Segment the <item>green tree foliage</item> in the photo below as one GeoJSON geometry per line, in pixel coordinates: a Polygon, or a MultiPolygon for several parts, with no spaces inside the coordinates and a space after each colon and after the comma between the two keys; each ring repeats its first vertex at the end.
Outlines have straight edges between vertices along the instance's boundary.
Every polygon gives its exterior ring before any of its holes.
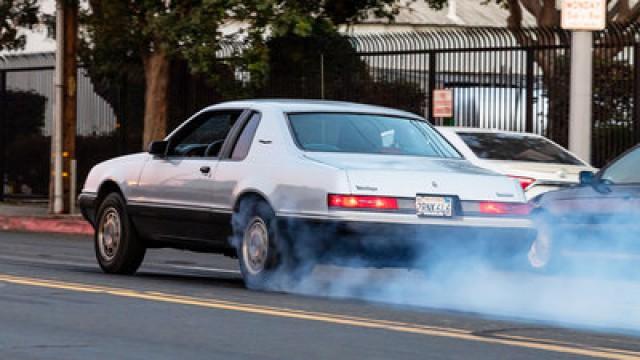
{"type": "Polygon", "coordinates": [[[168,97],[171,80],[171,64],[177,61],[185,61],[192,73],[200,74],[212,81],[219,80],[216,53],[220,44],[233,36],[222,34],[222,25],[230,23],[241,24],[241,30],[233,35],[244,40],[247,46],[242,54],[246,70],[251,73],[256,81],[264,77],[268,66],[268,48],[265,43],[269,38],[294,34],[306,37],[317,24],[334,29],[337,25],[360,19],[371,13],[381,16],[391,17],[398,11],[394,0],[329,0],[325,1],[303,0],[89,0],[89,10],[82,15],[83,33],[83,44],[81,57],[98,89],[119,79],[143,79],[146,86],[143,145],[166,134],[168,112],[168,97]]]}
{"type": "Polygon", "coordinates": [[[219,26],[230,17],[229,11],[237,7],[242,2],[237,0],[100,0],[89,0],[90,9],[81,17],[84,28],[81,56],[89,71],[90,75],[99,86],[107,80],[127,78],[131,76],[145,79],[145,107],[143,145],[162,137],[166,134],[168,112],[168,99],[171,61],[178,58],[186,60],[193,72],[212,73],[215,65],[215,56],[219,42],[223,36],[219,26]]]}
{"type": "Polygon", "coordinates": [[[0,50],[14,50],[23,48],[26,40],[24,34],[19,33],[19,28],[31,28],[38,23],[38,9],[37,0],[0,0],[0,50]]]}
{"type": "Polygon", "coordinates": [[[160,52],[171,58],[178,57],[188,60],[194,71],[206,72],[212,69],[219,40],[223,37],[220,31],[220,24],[228,18],[227,9],[232,8],[240,1],[230,0],[176,0],[170,1],[146,0],[142,1],[130,0],[89,0],[90,9],[81,16],[86,29],[82,36],[84,41],[83,56],[95,75],[120,75],[124,72],[133,71],[132,75],[139,75],[139,65],[152,54],[160,52]]]}

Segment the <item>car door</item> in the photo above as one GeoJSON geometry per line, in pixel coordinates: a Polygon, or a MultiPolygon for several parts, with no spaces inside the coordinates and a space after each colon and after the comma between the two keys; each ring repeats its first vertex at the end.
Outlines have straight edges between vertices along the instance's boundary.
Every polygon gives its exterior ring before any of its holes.
{"type": "Polygon", "coordinates": [[[215,235],[220,213],[212,204],[214,187],[213,178],[219,161],[219,157],[225,147],[225,141],[242,114],[242,110],[216,111],[203,112],[187,122],[168,138],[167,152],[165,156],[155,156],[144,165],[136,195],[129,203],[138,230],[151,239],[165,241],[224,241],[215,235]]]}
{"type": "Polygon", "coordinates": [[[256,169],[252,167],[251,163],[247,157],[255,139],[255,135],[261,120],[261,113],[257,112],[251,112],[245,121],[239,126],[238,130],[233,139],[230,140],[233,144],[221,158],[215,176],[214,174],[215,186],[213,203],[215,207],[231,209],[234,193],[239,181],[255,173],[256,169]]]}

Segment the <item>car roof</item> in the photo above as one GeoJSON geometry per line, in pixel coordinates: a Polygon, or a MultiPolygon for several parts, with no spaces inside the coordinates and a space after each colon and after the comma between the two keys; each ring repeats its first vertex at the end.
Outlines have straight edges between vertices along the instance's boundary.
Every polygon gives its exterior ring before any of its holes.
{"type": "Polygon", "coordinates": [[[471,127],[465,127],[443,126],[437,126],[436,128],[439,130],[458,133],[460,132],[473,133],[503,134],[509,134],[523,136],[538,137],[542,137],[542,136],[534,133],[526,132],[508,131],[504,130],[492,129],[481,128],[471,127]]]}
{"type": "Polygon", "coordinates": [[[244,100],[224,102],[210,106],[206,110],[211,110],[228,107],[241,108],[269,108],[278,110],[286,113],[305,112],[339,112],[370,113],[423,119],[418,115],[404,111],[380,106],[349,102],[338,101],[318,100],[284,99],[252,99],[250,100],[244,100]]]}

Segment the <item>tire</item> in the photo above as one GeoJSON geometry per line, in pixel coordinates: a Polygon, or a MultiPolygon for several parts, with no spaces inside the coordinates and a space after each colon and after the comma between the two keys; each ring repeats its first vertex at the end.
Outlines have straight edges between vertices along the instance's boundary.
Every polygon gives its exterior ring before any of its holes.
{"type": "Polygon", "coordinates": [[[257,290],[286,290],[294,286],[314,269],[309,260],[303,264],[294,253],[292,243],[285,235],[280,233],[277,228],[275,214],[265,201],[254,199],[247,199],[242,202],[233,216],[234,242],[242,275],[247,288],[257,290]]]}
{"type": "Polygon", "coordinates": [[[529,269],[534,272],[542,274],[551,274],[555,272],[555,266],[558,260],[553,241],[554,235],[551,227],[545,218],[541,218],[536,222],[537,232],[537,236],[535,240],[532,244],[527,254],[529,269]]]}
{"type": "Polygon", "coordinates": [[[95,253],[99,266],[105,273],[116,274],[134,274],[140,266],[145,256],[146,248],[142,242],[138,237],[126,210],[125,202],[121,195],[117,193],[111,193],[105,197],[98,209],[94,242],[95,253]]]}

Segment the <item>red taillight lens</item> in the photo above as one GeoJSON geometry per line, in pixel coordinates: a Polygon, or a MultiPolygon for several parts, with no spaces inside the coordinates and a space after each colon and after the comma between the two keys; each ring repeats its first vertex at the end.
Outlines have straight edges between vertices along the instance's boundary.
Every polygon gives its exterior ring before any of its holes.
{"type": "Polygon", "coordinates": [[[363,209],[372,209],[393,210],[398,209],[398,203],[396,198],[389,197],[369,196],[346,195],[332,194],[328,194],[328,206],[331,208],[340,208],[363,209]]]}
{"type": "Polygon", "coordinates": [[[523,190],[525,190],[536,181],[536,179],[527,177],[513,176],[509,176],[519,181],[520,185],[521,186],[523,190]]]}
{"type": "Polygon", "coordinates": [[[528,215],[531,210],[531,206],[528,204],[518,204],[498,202],[481,202],[479,207],[480,213],[484,214],[493,215],[528,215]]]}

